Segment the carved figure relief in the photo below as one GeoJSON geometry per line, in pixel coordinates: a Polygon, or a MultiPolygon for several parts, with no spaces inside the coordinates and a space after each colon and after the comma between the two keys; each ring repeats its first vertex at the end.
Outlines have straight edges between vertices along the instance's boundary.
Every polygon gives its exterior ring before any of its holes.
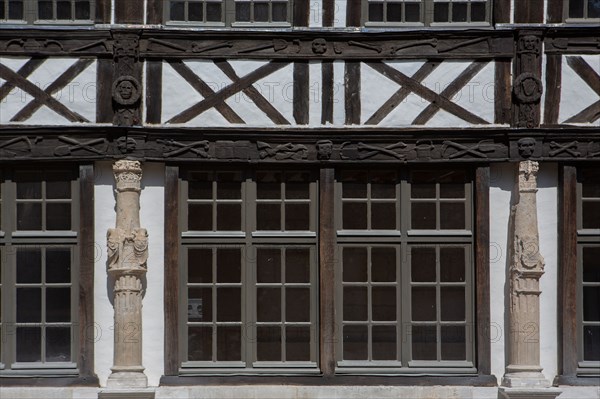
{"type": "Polygon", "coordinates": [[[283,160],[288,159],[299,160],[306,159],[308,155],[308,149],[305,145],[289,143],[278,145],[274,147],[267,143],[259,141],[257,141],[257,148],[261,159],[269,158],[273,158],[277,160],[283,160]]]}
{"type": "Polygon", "coordinates": [[[516,97],[520,103],[527,104],[537,102],[541,97],[543,90],[543,85],[540,79],[539,79],[531,73],[526,72],[518,76],[514,83],[513,91],[516,97]]]}
{"type": "Polygon", "coordinates": [[[319,55],[323,54],[327,52],[327,43],[325,39],[321,38],[316,38],[318,39],[313,40],[312,45],[311,47],[314,54],[318,54],[319,55]]]}
{"type": "Polygon", "coordinates": [[[329,160],[331,157],[333,153],[333,142],[330,140],[321,140],[316,143],[317,151],[317,158],[320,160],[329,160]]]}
{"type": "Polygon", "coordinates": [[[534,138],[527,137],[525,138],[519,139],[517,143],[519,154],[521,157],[526,158],[530,158],[533,154],[535,150],[536,144],[536,142],[534,138]]]}
{"type": "Polygon", "coordinates": [[[487,153],[494,152],[496,148],[494,142],[491,140],[483,140],[478,143],[474,145],[463,145],[463,144],[450,141],[444,141],[442,148],[442,156],[445,158],[452,159],[462,157],[468,155],[475,157],[482,158],[487,158],[487,153]],[[454,152],[449,152],[448,149],[454,149],[454,152]]]}
{"type": "Polygon", "coordinates": [[[11,139],[4,142],[0,143],[0,155],[8,157],[14,157],[18,155],[24,156],[26,155],[30,155],[32,151],[32,144],[29,138],[25,136],[11,139]]]}
{"type": "Polygon", "coordinates": [[[139,100],[141,95],[141,91],[139,82],[132,76],[125,75],[120,77],[114,82],[112,91],[113,99],[119,104],[125,106],[134,104],[139,100]]]}
{"type": "Polygon", "coordinates": [[[573,141],[569,143],[561,144],[552,141],[550,144],[551,151],[549,151],[549,156],[554,157],[561,154],[566,153],[573,157],[577,157],[581,156],[581,152],[577,151],[578,147],[578,141],[573,141]]]}

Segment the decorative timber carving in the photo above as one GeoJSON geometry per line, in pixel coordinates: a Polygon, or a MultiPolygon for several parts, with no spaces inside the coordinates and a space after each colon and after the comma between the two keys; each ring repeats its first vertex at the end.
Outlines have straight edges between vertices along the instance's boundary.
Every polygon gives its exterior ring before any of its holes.
{"type": "Polygon", "coordinates": [[[287,159],[298,160],[306,159],[308,155],[308,149],[305,145],[289,143],[278,145],[272,145],[258,140],[256,144],[261,159],[289,160],[287,159]]]}
{"type": "Polygon", "coordinates": [[[540,79],[541,73],[541,32],[537,32],[521,31],[519,35],[516,47],[515,71],[513,85],[513,96],[515,100],[515,117],[514,124],[518,127],[523,127],[532,128],[538,126],[540,122],[540,100],[543,90],[543,85],[540,79]]]}
{"type": "Polygon", "coordinates": [[[113,35],[114,43],[113,48],[114,70],[114,79],[112,87],[112,93],[114,114],[113,123],[119,126],[130,126],[141,124],[140,102],[142,87],[140,83],[141,77],[141,64],[139,61],[139,38],[138,34],[126,33],[116,33],[113,35]]]}
{"type": "Polygon", "coordinates": [[[522,158],[529,158],[533,156],[536,149],[536,141],[534,138],[528,137],[524,137],[526,138],[519,139],[517,143],[519,154],[522,158]]]}

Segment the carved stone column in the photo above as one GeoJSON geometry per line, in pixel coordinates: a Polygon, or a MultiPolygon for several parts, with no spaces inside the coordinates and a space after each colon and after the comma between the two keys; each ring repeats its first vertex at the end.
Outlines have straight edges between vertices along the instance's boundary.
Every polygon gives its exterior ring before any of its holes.
{"type": "Polygon", "coordinates": [[[550,389],[551,383],[544,377],[540,363],[540,290],[539,281],[544,272],[544,260],[539,250],[539,239],[536,203],[538,162],[527,160],[519,163],[515,204],[511,210],[511,237],[509,259],[510,298],[509,303],[509,321],[508,364],[500,391],[505,398],[530,398],[534,397],[553,398],[560,394],[560,390],[550,389]]]}
{"type": "Polygon", "coordinates": [[[119,160],[112,166],[116,182],[116,228],[109,229],[107,236],[109,281],[114,284],[114,330],[115,334],[114,345],[114,364],[107,386],[116,388],[147,387],[147,381],[142,364],[142,304],[143,288],[142,281],[147,271],[146,264],[148,253],[148,237],[146,229],[140,227],[139,213],[142,170],[139,161],[119,160]]]}

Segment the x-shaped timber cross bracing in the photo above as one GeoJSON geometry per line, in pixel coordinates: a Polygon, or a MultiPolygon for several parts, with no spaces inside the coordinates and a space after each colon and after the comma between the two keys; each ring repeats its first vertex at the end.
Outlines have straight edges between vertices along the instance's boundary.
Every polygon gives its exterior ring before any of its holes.
{"type": "Polygon", "coordinates": [[[439,94],[423,85],[422,81],[440,65],[440,61],[428,61],[411,77],[382,62],[366,62],[367,65],[401,86],[399,90],[389,99],[367,120],[366,124],[375,125],[379,123],[401,103],[411,92],[431,102],[412,122],[412,124],[424,124],[432,118],[436,112],[442,109],[470,123],[477,124],[489,124],[489,122],[474,114],[449,99],[455,95],[476,75],[487,65],[488,61],[476,61],[471,64],[452,82],[439,94]]]}
{"type": "Polygon", "coordinates": [[[185,123],[209,109],[214,107],[228,122],[244,124],[244,120],[224,102],[230,97],[239,92],[244,92],[255,104],[262,111],[276,124],[291,124],[252,85],[259,80],[290,64],[286,62],[271,62],[240,78],[227,61],[219,61],[214,63],[232,80],[231,84],[216,92],[214,91],[184,63],[178,60],[168,61],[172,68],[178,73],[204,97],[202,100],[170,119],[166,123],[185,123]]]}
{"type": "MultiPolygon", "coordinates": [[[[567,63],[577,74],[594,92],[600,96],[600,76],[594,68],[589,65],[581,56],[567,56],[567,63]]],[[[598,100],[580,112],[566,120],[565,123],[592,123],[600,118],[600,100],[598,100]]]]}
{"type": "Polygon", "coordinates": [[[11,118],[11,122],[21,122],[26,120],[32,116],[38,109],[45,105],[52,110],[72,122],[89,122],[86,118],[71,110],[52,96],[53,93],[63,89],[67,85],[93,62],[94,58],[85,57],[78,60],[49,85],[44,91],[26,78],[46,60],[39,58],[32,58],[16,72],[4,65],[0,63],[0,77],[7,82],[0,89],[0,101],[5,98],[13,88],[18,87],[30,94],[34,99],[30,102],[15,115],[11,118]]]}

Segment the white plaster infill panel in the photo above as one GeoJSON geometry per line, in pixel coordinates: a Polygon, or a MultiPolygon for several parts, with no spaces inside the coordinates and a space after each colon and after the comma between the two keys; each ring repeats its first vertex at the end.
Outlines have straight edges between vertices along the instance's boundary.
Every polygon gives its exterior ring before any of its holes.
{"type": "MultiPolygon", "coordinates": [[[[31,85],[21,87],[18,83],[0,100],[0,124],[53,125],[66,125],[78,123],[96,123],[96,78],[97,60],[89,58],[57,57],[43,60],[30,75],[24,77],[31,85]],[[54,82],[62,76],[69,76],[66,85],[58,85],[54,82]],[[51,99],[50,106],[42,105],[36,100],[37,96],[41,99],[51,99]],[[69,118],[57,112],[58,107],[74,115],[69,118]],[[33,86],[40,90],[34,92],[29,88],[33,86]]],[[[22,57],[0,57],[5,77],[18,75],[18,70],[29,62],[34,62],[30,59],[22,57]]],[[[5,79],[0,79],[0,87],[6,84],[5,79]]]]}
{"type": "MultiPolygon", "coordinates": [[[[583,60],[592,70],[596,72],[596,77],[600,72],[600,55],[580,55],[574,56],[565,54],[562,58],[561,92],[559,110],[559,123],[575,123],[568,120],[578,114],[586,108],[600,100],[600,95],[591,88],[573,69],[569,64],[569,58],[577,57],[583,60]]],[[[600,126],[600,120],[596,119],[592,124],[596,126],[600,126]]],[[[585,125],[589,125],[589,123],[581,123],[585,125]]]]}

